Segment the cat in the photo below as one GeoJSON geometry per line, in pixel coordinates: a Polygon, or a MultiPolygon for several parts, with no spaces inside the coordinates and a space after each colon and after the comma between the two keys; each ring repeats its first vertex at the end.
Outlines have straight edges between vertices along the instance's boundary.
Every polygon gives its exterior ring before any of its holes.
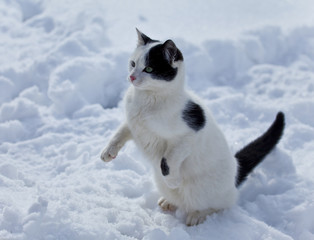
{"type": "Polygon", "coordinates": [[[185,84],[184,56],[171,39],[163,42],[152,39],[137,29],[138,44],[130,59],[128,80],[130,84],[124,99],[126,120],[121,125],[101,154],[101,159],[107,163],[116,157],[119,151],[127,141],[133,139],[137,146],[151,163],[153,167],[156,185],[162,197],[157,201],[162,210],[173,211],[179,208],[186,213],[186,225],[191,226],[203,223],[207,215],[232,207],[236,203],[238,195],[238,188],[245,180],[248,175],[278,143],[283,133],[285,123],[283,113],[279,112],[271,127],[261,136],[236,153],[234,158],[224,136],[213,118],[209,110],[199,97],[186,89],[185,84]]]}

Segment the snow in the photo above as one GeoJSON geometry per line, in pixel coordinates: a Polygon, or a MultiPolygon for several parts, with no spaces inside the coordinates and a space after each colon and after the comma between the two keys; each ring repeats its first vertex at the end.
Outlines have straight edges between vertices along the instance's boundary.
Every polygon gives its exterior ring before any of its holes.
{"type": "Polygon", "coordinates": [[[292,239],[307,240],[314,239],[314,160],[314,49],[314,6],[311,0],[286,0],[254,2],[249,0],[197,1],[85,1],[5,0],[0,3],[0,239],[143,239],[148,240],[175,239],[292,239]],[[230,147],[234,152],[266,130],[279,110],[286,114],[286,129],[280,144],[251,175],[241,188],[238,204],[231,209],[211,216],[201,225],[193,227],[185,227],[182,212],[164,213],[157,207],[158,193],[151,177],[152,173],[149,165],[132,142],[128,143],[113,162],[105,164],[99,158],[102,149],[123,118],[122,96],[128,86],[126,79],[128,58],[136,44],[135,26],[154,39],[166,40],[171,37],[183,52],[186,64],[188,86],[204,99],[227,137],[230,147]]]}

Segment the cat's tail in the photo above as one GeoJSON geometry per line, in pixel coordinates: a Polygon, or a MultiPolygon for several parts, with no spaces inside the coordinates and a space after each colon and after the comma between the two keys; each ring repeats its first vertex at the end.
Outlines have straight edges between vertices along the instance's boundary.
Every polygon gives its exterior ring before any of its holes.
{"type": "Polygon", "coordinates": [[[279,141],[283,133],[285,125],[285,121],[284,114],[280,111],[277,115],[275,120],[266,132],[261,136],[246,146],[235,154],[235,156],[238,162],[238,173],[236,181],[236,185],[237,187],[243,183],[246,179],[249,174],[264,158],[276,145],[279,141]]]}

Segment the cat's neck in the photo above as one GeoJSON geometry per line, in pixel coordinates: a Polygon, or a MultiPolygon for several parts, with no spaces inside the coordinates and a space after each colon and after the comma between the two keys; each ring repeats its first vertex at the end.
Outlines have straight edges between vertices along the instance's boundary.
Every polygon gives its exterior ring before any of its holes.
{"type": "Polygon", "coordinates": [[[131,90],[131,95],[133,99],[132,101],[137,107],[142,109],[142,110],[146,109],[163,108],[163,106],[171,106],[175,107],[178,103],[182,103],[186,98],[186,92],[184,88],[180,90],[178,89],[177,88],[175,92],[168,92],[170,91],[165,92],[147,91],[143,91],[133,88],[131,90]]]}
{"type": "Polygon", "coordinates": [[[185,91],[186,90],[182,87],[181,89],[175,89],[175,91],[171,90],[157,91],[145,90],[141,90],[134,88],[133,87],[134,97],[137,98],[139,100],[141,99],[142,101],[157,102],[167,101],[171,101],[171,99],[175,99],[179,97],[180,96],[184,95],[185,91]]]}

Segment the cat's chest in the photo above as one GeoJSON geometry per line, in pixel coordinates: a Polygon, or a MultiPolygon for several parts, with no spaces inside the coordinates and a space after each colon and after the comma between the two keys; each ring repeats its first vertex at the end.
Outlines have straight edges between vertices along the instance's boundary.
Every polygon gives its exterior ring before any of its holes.
{"type": "Polygon", "coordinates": [[[146,101],[139,99],[129,98],[126,103],[126,114],[128,123],[134,131],[143,133],[148,134],[150,133],[163,138],[171,138],[176,131],[180,125],[180,111],[178,107],[170,106],[163,102],[162,103],[154,101],[154,99],[146,99],[146,101]]]}

